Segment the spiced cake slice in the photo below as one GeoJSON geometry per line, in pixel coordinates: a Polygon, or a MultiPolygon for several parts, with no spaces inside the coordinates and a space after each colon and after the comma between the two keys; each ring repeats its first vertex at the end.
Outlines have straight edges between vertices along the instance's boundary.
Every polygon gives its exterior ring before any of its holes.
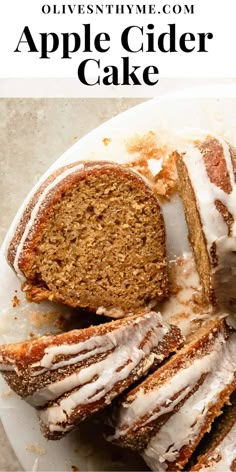
{"type": "Polygon", "coordinates": [[[225,406],[223,413],[214,423],[211,432],[207,434],[205,438],[203,438],[202,451],[198,456],[196,464],[191,468],[191,472],[236,472],[236,393],[230,398],[231,406],[225,406]]]}
{"type": "Polygon", "coordinates": [[[180,331],[177,327],[167,324],[159,313],[151,312],[141,316],[137,315],[80,330],[74,330],[62,334],[45,336],[38,339],[19,343],[0,346],[0,371],[11,388],[31,405],[38,409],[43,434],[50,439],[57,439],[70,430],[87,417],[110,403],[113,399],[150,370],[162,362],[171,352],[175,351],[182,341],[180,331]]]}
{"type": "Polygon", "coordinates": [[[179,188],[183,201],[189,233],[189,238],[193,248],[198,271],[206,299],[213,304],[230,313],[236,311],[236,296],[235,292],[236,278],[236,226],[235,222],[236,214],[236,167],[235,163],[236,155],[235,149],[222,139],[208,136],[203,142],[188,147],[182,154],[176,152],[175,156],[179,182],[179,188]]]}
{"type": "Polygon", "coordinates": [[[112,309],[117,317],[129,312],[136,312],[140,309],[161,299],[167,294],[167,266],[164,222],[158,200],[151,189],[140,175],[117,164],[96,161],[76,163],[58,170],[42,185],[28,204],[20,221],[8,249],[8,260],[18,275],[24,278],[23,289],[29,301],[39,302],[44,299],[58,301],[73,307],[82,307],[112,316],[112,309]]]}
{"type": "Polygon", "coordinates": [[[209,429],[213,421],[221,412],[221,408],[229,400],[230,394],[236,389],[236,333],[223,319],[209,322],[193,335],[187,344],[175,354],[163,365],[136,387],[123,396],[121,400],[112,412],[112,422],[113,428],[109,436],[108,440],[137,451],[141,454],[150,468],[155,471],[182,470],[203,436],[209,429]]]}

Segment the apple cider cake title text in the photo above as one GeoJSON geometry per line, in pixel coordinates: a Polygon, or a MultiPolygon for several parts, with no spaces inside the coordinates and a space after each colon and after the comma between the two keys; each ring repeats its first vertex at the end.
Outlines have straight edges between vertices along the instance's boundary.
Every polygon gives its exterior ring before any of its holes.
{"type": "Polygon", "coordinates": [[[136,86],[144,85],[153,86],[157,84],[159,79],[158,54],[169,54],[184,53],[188,55],[192,53],[208,53],[214,34],[210,31],[197,31],[189,30],[183,32],[176,22],[167,22],[164,28],[158,26],[158,18],[162,15],[174,15],[178,18],[183,15],[189,17],[196,14],[197,5],[184,3],[179,0],[179,3],[153,4],[61,4],[43,4],[39,13],[48,17],[52,15],[78,15],[78,27],[69,32],[35,31],[28,25],[23,27],[16,42],[15,53],[33,53],[41,60],[49,60],[59,56],[65,66],[66,61],[77,58],[75,74],[82,84],[91,87],[96,85],[117,86],[121,85],[136,86]],[[110,31],[103,30],[98,32],[94,25],[99,14],[106,20],[102,23],[109,25],[109,19],[111,15],[117,15],[117,27],[110,31]],[[119,55],[113,55],[113,65],[106,61],[106,54],[112,51],[112,42],[118,40],[119,47],[119,55]],[[149,53],[156,53],[154,62],[152,57],[152,63],[147,65],[139,64],[137,60],[142,53],[147,59],[149,53]],[[130,24],[122,28],[122,15],[130,15],[130,24]],[[91,22],[82,22],[83,15],[91,15],[91,22]],[[153,21],[145,21],[145,15],[153,15],[153,21]],[[142,14],[142,24],[139,23],[142,14]]]}

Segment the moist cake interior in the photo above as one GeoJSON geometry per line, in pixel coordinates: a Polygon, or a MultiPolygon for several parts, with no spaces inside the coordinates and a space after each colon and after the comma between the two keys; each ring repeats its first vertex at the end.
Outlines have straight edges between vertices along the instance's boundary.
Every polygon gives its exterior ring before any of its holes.
{"type": "Polygon", "coordinates": [[[90,307],[118,307],[125,310],[140,307],[157,297],[162,297],[165,290],[165,278],[166,266],[163,236],[163,227],[160,223],[160,217],[158,206],[137,185],[128,179],[111,172],[104,172],[101,176],[92,173],[71,188],[67,189],[59,202],[54,206],[53,211],[46,225],[36,249],[33,265],[27,271],[27,278],[37,285],[47,288],[52,291],[57,298],[73,306],[90,307]]]}

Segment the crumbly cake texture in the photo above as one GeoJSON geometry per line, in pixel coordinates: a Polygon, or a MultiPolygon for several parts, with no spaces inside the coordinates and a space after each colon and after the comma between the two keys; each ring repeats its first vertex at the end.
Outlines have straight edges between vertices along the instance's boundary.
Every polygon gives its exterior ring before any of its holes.
{"type": "Polygon", "coordinates": [[[188,148],[181,154],[174,152],[179,181],[179,189],[183,200],[190,241],[194,252],[198,271],[204,291],[206,299],[214,305],[218,305],[223,310],[230,313],[236,311],[236,298],[234,289],[236,281],[236,224],[235,220],[236,212],[236,151],[229,144],[218,138],[208,137],[205,141],[188,148]]]}
{"type": "Polygon", "coordinates": [[[30,404],[38,409],[43,434],[49,439],[58,439],[73,428],[88,416],[109,404],[114,398],[160,363],[183,342],[179,329],[166,323],[159,313],[151,312],[140,316],[134,316],[96,326],[52,336],[45,336],[35,340],[0,346],[0,370],[8,384],[13,390],[30,404]]]}
{"type": "Polygon", "coordinates": [[[23,275],[26,280],[23,285],[28,300],[38,302],[44,299],[58,301],[73,307],[79,306],[95,311],[100,307],[110,310],[115,307],[128,312],[136,312],[140,309],[163,298],[167,293],[167,268],[164,223],[159,204],[152,190],[138,174],[117,164],[106,162],[82,162],[60,169],[41,186],[26,208],[8,249],[8,261],[19,275],[23,275]]]}
{"type": "Polygon", "coordinates": [[[129,154],[135,155],[135,158],[130,162],[125,165],[136,170],[149,180],[156,195],[163,201],[168,201],[177,190],[177,173],[174,159],[170,151],[165,144],[160,147],[158,143],[158,138],[153,130],[143,135],[136,135],[126,143],[126,147],[129,154]]]}
{"type": "Polygon", "coordinates": [[[207,434],[203,441],[204,441],[203,450],[199,455],[196,464],[191,468],[191,472],[236,472],[236,395],[234,394],[230,401],[231,405],[225,406],[223,413],[214,423],[211,432],[207,434]]]}
{"type": "Polygon", "coordinates": [[[123,396],[121,401],[113,408],[113,432],[108,436],[108,440],[140,452],[148,465],[153,470],[163,471],[170,470],[182,470],[205,433],[209,430],[212,422],[221,412],[221,408],[229,400],[230,394],[236,389],[236,333],[223,319],[209,322],[193,335],[187,344],[174,355],[163,365],[135,388],[123,396]]]}

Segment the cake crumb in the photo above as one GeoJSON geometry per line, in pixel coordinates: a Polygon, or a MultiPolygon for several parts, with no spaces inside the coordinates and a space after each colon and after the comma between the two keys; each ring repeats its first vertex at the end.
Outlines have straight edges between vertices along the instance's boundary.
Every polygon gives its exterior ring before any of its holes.
{"type": "Polygon", "coordinates": [[[146,160],[152,158],[158,159],[163,157],[163,153],[164,149],[157,146],[157,139],[155,131],[150,131],[143,135],[136,135],[127,141],[126,145],[127,151],[131,154],[138,153],[140,158],[142,158],[146,160]]]}
{"type": "Polygon", "coordinates": [[[64,325],[63,323],[63,319],[62,315],[57,312],[51,311],[49,312],[44,312],[46,313],[38,312],[30,312],[29,314],[29,318],[31,325],[37,328],[43,327],[45,326],[52,325],[59,329],[62,329],[64,325]]]}
{"type": "Polygon", "coordinates": [[[15,294],[12,300],[12,304],[13,308],[17,307],[20,303],[20,301],[16,295],[15,294]]]}
{"type": "Polygon", "coordinates": [[[169,200],[172,194],[177,191],[177,176],[174,155],[169,153],[166,146],[159,147],[157,141],[157,135],[152,131],[150,131],[143,135],[136,135],[126,143],[127,152],[131,154],[136,154],[136,158],[125,166],[133,168],[149,180],[152,185],[154,191],[162,200],[169,200]]]}
{"type": "Polygon", "coordinates": [[[105,147],[106,146],[107,147],[110,143],[111,142],[111,138],[103,138],[102,141],[105,147]]]}
{"type": "Polygon", "coordinates": [[[45,454],[46,452],[45,448],[44,448],[41,446],[37,444],[27,444],[25,447],[26,450],[35,454],[40,455],[40,456],[45,454]]]}
{"type": "Polygon", "coordinates": [[[127,316],[130,316],[130,313],[125,313],[124,310],[121,309],[117,307],[117,308],[106,309],[106,308],[101,306],[96,310],[96,314],[98,315],[102,315],[116,319],[123,318],[127,316]]]}

